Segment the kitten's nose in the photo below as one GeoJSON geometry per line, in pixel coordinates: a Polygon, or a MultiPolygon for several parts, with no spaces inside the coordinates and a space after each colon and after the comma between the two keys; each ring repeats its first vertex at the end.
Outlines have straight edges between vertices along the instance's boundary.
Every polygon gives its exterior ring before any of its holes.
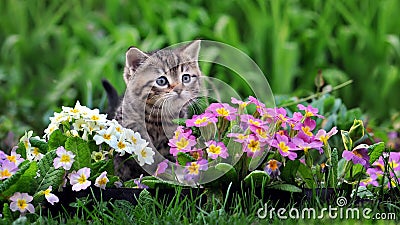
{"type": "Polygon", "coordinates": [[[183,90],[183,88],[182,84],[180,84],[176,85],[173,89],[173,91],[177,93],[179,96],[183,90]]]}

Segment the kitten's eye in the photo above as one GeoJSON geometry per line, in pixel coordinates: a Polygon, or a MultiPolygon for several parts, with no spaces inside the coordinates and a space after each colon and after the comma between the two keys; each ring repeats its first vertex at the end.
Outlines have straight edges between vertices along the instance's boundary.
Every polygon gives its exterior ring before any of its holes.
{"type": "Polygon", "coordinates": [[[160,86],[164,86],[168,84],[168,81],[166,77],[164,76],[159,77],[156,81],[156,84],[160,86]]]}
{"type": "Polygon", "coordinates": [[[182,82],[185,83],[189,83],[191,79],[191,76],[188,74],[184,74],[182,77],[182,82]]]}

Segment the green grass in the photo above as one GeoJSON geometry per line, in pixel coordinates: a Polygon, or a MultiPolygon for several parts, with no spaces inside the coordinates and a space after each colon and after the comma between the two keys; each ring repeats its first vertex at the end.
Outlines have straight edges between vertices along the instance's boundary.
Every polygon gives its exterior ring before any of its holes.
{"type": "MultiPolygon", "coordinates": [[[[0,140],[4,140],[8,131],[14,131],[18,137],[25,129],[32,129],[41,134],[51,113],[62,105],[73,105],[76,100],[87,106],[104,108],[105,98],[100,79],[106,77],[122,93],[124,89],[122,70],[125,49],[133,44],[144,50],[153,50],[183,41],[199,38],[221,41],[239,48],[253,58],[266,75],[275,94],[292,94],[302,97],[315,91],[314,78],[320,68],[327,84],[335,85],[353,78],[353,84],[336,92],[349,107],[359,106],[380,124],[390,122],[387,118],[400,110],[400,102],[396,99],[400,92],[395,87],[400,86],[400,39],[399,20],[394,19],[400,6],[400,2],[396,0],[359,0],[355,1],[335,0],[281,1],[245,0],[212,2],[207,0],[183,1],[89,1],[16,1],[0,0],[0,106],[0,140]]],[[[243,86],[238,79],[229,82],[238,91],[243,86]]],[[[226,71],[216,71],[216,77],[226,78],[226,71]]]]}
{"type": "MultiPolygon", "coordinates": [[[[371,220],[363,219],[360,214],[360,219],[352,219],[340,218],[339,213],[337,219],[330,219],[327,213],[323,219],[301,219],[280,219],[275,213],[271,220],[268,214],[267,218],[258,218],[257,211],[267,203],[269,211],[274,208],[284,208],[287,210],[294,208],[301,210],[305,208],[314,208],[317,212],[321,212],[322,208],[329,208],[328,203],[312,201],[307,203],[299,204],[293,201],[289,203],[285,203],[273,202],[269,200],[262,200],[253,195],[236,194],[232,195],[228,198],[223,198],[217,195],[208,195],[207,200],[199,197],[193,197],[179,198],[181,189],[177,188],[175,196],[169,200],[153,197],[145,193],[140,194],[138,198],[138,204],[134,205],[124,200],[118,200],[106,203],[100,200],[95,200],[90,197],[81,199],[72,204],[74,208],[59,213],[55,215],[46,214],[46,211],[41,211],[35,216],[28,215],[29,219],[37,221],[37,224],[149,224],[292,224],[294,223],[305,224],[396,224],[396,220],[371,220]]],[[[347,206],[352,208],[357,207],[361,209],[368,207],[372,209],[374,215],[376,212],[397,213],[397,218],[400,211],[399,207],[387,207],[379,209],[378,204],[372,203],[361,206],[347,206]]],[[[337,207],[335,203],[331,203],[331,207],[337,207]]]]}

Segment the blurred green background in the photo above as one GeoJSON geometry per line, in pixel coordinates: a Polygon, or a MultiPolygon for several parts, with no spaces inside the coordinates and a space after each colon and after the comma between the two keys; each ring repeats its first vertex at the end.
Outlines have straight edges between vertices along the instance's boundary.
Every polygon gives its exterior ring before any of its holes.
{"type": "MultiPolygon", "coordinates": [[[[400,0],[312,0],[208,1],[204,0],[182,1],[142,0],[101,1],[91,0],[82,1],[42,0],[0,0],[0,140],[5,140],[9,130],[19,136],[27,129],[33,129],[39,136],[47,125],[49,116],[63,105],[73,106],[76,100],[89,107],[105,108],[105,95],[101,85],[101,78],[107,78],[122,95],[124,88],[122,76],[125,49],[133,45],[147,51],[198,38],[219,41],[235,46],[253,58],[266,75],[275,94],[303,97],[315,92],[314,78],[320,70],[327,84],[334,86],[351,79],[355,80],[352,84],[335,92],[336,96],[341,97],[348,107],[358,106],[378,123],[386,124],[400,109],[400,21],[398,17],[400,0]]],[[[233,80],[232,86],[240,87],[240,80],[233,80]]]]}

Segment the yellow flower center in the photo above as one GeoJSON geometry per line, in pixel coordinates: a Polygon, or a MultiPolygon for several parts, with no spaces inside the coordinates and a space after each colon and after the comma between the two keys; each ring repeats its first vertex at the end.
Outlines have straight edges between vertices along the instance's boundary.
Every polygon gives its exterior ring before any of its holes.
{"type": "Polygon", "coordinates": [[[267,163],[269,164],[269,168],[273,171],[277,170],[279,166],[278,165],[278,161],[276,160],[271,160],[267,163]]]}
{"type": "Polygon", "coordinates": [[[12,175],[6,168],[5,170],[1,171],[0,177],[5,178],[10,177],[12,175]]]}
{"type": "Polygon", "coordinates": [[[252,120],[254,119],[249,119],[248,123],[249,122],[251,124],[255,125],[256,126],[260,126],[260,122],[256,121],[252,120]]]}
{"type": "Polygon", "coordinates": [[[314,116],[314,113],[310,112],[311,111],[306,111],[305,116],[308,117],[314,116]]]}
{"type": "Polygon", "coordinates": [[[262,129],[257,129],[256,131],[258,135],[262,138],[267,138],[267,132],[262,129]]]}
{"type": "Polygon", "coordinates": [[[393,161],[389,162],[389,164],[390,168],[394,169],[398,167],[399,166],[398,163],[397,163],[393,161]]]}
{"type": "Polygon", "coordinates": [[[204,123],[207,121],[207,117],[202,117],[204,118],[199,118],[195,120],[197,121],[193,122],[197,125],[204,123]]]}
{"type": "Polygon", "coordinates": [[[214,154],[218,154],[218,156],[221,152],[221,147],[219,146],[212,145],[208,148],[208,152],[210,152],[214,154]]]}
{"type": "Polygon", "coordinates": [[[329,139],[327,135],[323,135],[319,138],[321,142],[323,142],[324,145],[327,145],[328,138],[329,139]]]}
{"type": "Polygon", "coordinates": [[[71,109],[70,112],[73,113],[78,113],[79,111],[80,110],[73,108],[75,109],[71,109]]]}
{"type": "Polygon", "coordinates": [[[311,137],[312,135],[313,137],[313,133],[310,131],[310,127],[306,126],[305,126],[301,128],[302,130],[306,135],[311,137]]]}
{"type": "Polygon", "coordinates": [[[109,140],[111,139],[111,134],[104,134],[103,137],[104,139],[109,140]]]}
{"type": "Polygon", "coordinates": [[[46,196],[48,196],[50,193],[51,192],[50,189],[48,189],[44,191],[43,190],[43,194],[46,196]]]}
{"type": "Polygon", "coordinates": [[[100,119],[101,118],[97,115],[92,115],[91,120],[95,120],[95,121],[100,119]]]}
{"type": "Polygon", "coordinates": [[[180,141],[177,142],[176,145],[179,150],[186,148],[189,144],[189,141],[185,138],[181,138],[180,141]]]}
{"type": "Polygon", "coordinates": [[[123,132],[122,131],[122,128],[120,127],[116,127],[116,131],[119,133],[123,132]]]}
{"type": "Polygon", "coordinates": [[[65,163],[71,162],[70,161],[70,156],[66,154],[63,154],[61,157],[60,162],[65,163]]]}
{"type": "Polygon", "coordinates": [[[36,156],[40,154],[39,149],[40,148],[34,147],[33,152],[32,153],[36,156]]]}
{"type": "Polygon", "coordinates": [[[229,111],[224,108],[219,108],[215,111],[217,112],[219,116],[225,117],[229,116],[229,111]]]}
{"type": "Polygon", "coordinates": [[[119,141],[117,145],[119,149],[123,149],[127,146],[121,141],[119,141]]]}
{"type": "Polygon", "coordinates": [[[260,149],[260,142],[255,140],[250,140],[249,145],[248,143],[248,148],[253,152],[259,151],[260,149]]]}
{"type": "Polygon", "coordinates": [[[107,178],[106,177],[102,177],[104,178],[100,178],[98,181],[98,183],[101,187],[102,186],[107,184],[107,178]]]}
{"type": "Polygon", "coordinates": [[[196,151],[192,153],[192,157],[196,160],[198,160],[200,157],[200,153],[196,151]]]}
{"type": "Polygon", "coordinates": [[[200,167],[196,162],[192,162],[190,166],[188,167],[189,173],[190,174],[196,174],[196,176],[199,172],[199,167],[200,167]]]}
{"type": "Polygon", "coordinates": [[[17,202],[18,209],[19,208],[22,210],[24,210],[28,205],[25,199],[18,199],[17,202]]]}
{"type": "Polygon", "coordinates": [[[12,155],[5,157],[11,162],[17,163],[16,162],[16,157],[12,155]]]}
{"type": "Polygon", "coordinates": [[[81,174],[77,181],[78,181],[79,184],[82,184],[86,182],[87,180],[86,176],[83,174],[81,174]]]}
{"type": "Polygon", "coordinates": [[[137,144],[137,140],[133,135],[131,139],[133,144],[137,144]]]}
{"type": "Polygon", "coordinates": [[[141,152],[141,156],[144,158],[146,158],[147,154],[147,153],[144,148],[143,150],[142,148],[141,152]]]}
{"type": "Polygon", "coordinates": [[[283,142],[280,142],[279,145],[278,145],[282,152],[288,152],[289,151],[289,147],[283,142]]]}

